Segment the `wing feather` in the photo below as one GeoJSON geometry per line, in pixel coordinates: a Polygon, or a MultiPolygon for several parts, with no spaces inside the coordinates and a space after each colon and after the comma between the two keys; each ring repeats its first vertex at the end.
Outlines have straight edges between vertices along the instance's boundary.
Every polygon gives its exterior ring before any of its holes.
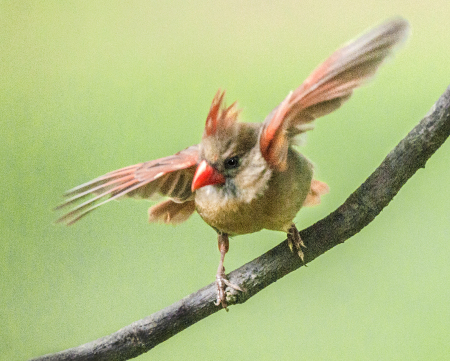
{"type": "Polygon", "coordinates": [[[276,108],[265,118],[260,137],[260,146],[263,156],[272,167],[283,171],[286,167],[287,157],[287,150],[293,139],[297,135],[313,128],[312,122],[318,117],[323,116],[339,108],[351,95],[354,89],[361,85],[373,76],[378,68],[388,55],[392,53],[394,47],[406,39],[409,29],[408,21],[401,19],[394,19],[383,24],[356,39],[334,53],[313,71],[309,77],[276,108]]]}
{"type": "MultiPolygon", "coordinates": [[[[175,202],[181,203],[192,199],[191,184],[198,161],[198,145],[188,148],[174,155],[156,160],[137,164],[113,171],[81,185],[73,188],[63,195],[69,198],[55,209],[62,209],[72,205],[76,205],[70,211],[56,221],[71,225],[98,207],[112,200],[127,196],[147,199],[157,194],[169,197],[175,202]]],[[[186,211],[192,208],[186,206],[186,211]]]]}

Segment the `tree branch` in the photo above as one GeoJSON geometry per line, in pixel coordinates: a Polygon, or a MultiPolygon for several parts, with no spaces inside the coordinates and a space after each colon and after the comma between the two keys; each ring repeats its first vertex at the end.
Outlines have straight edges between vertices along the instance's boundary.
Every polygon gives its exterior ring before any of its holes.
{"type": "MultiPolygon", "coordinates": [[[[419,168],[423,168],[427,160],[443,143],[450,134],[450,86],[423,119],[388,155],[375,171],[339,208],[323,219],[301,232],[301,236],[307,247],[305,251],[305,264],[354,235],[371,222],[392,199],[406,182],[419,168]]],[[[157,345],[202,319],[222,309],[214,305],[216,294],[214,282],[196,292],[165,308],[110,335],[80,346],[34,359],[39,360],[126,360],[137,356],[148,351],[157,345]]],[[[273,249],[229,274],[230,282],[246,287],[246,292],[238,293],[231,291],[229,304],[243,303],[270,284],[303,265],[298,256],[290,251],[286,240],[273,249]]]]}

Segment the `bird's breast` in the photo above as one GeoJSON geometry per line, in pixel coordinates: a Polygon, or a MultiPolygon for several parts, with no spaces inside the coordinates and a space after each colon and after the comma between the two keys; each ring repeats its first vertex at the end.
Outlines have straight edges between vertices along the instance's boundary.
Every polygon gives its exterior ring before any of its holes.
{"type": "Polygon", "coordinates": [[[221,186],[213,185],[203,187],[197,190],[195,196],[196,210],[205,222],[217,230],[232,235],[251,233],[264,229],[287,231],[293,219],[301,207],[309,191],[312,177],[312,166],[306,158],[290,149],[288,160],[288,169],[283,172],[272,171],[262,176],[255,177],[253,184],[247,181],[244,187],[240,187],[238,183],[231,186],[221,186]]]}

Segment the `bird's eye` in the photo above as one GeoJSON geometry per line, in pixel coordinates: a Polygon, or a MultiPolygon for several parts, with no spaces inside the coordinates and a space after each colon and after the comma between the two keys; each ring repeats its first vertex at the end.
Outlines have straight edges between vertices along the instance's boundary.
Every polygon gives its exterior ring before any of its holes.
{"type": "Polygon", "coordinates": [[[224,165],[225,169],[233,169],[238,167],[239,165],[239,158],[238,156],[235,156],[228,158],[224,161],[224,165]]]}

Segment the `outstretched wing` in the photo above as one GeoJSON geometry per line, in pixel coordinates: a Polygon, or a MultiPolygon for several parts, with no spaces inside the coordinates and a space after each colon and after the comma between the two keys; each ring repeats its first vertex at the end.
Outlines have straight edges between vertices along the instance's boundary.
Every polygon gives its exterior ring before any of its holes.
{"type": "Polygon", "coordinates": [[[274,168],[281,170],[286,169],[288,148],[294,136],[313,128],[312,121],[316,118],[327,114],[340,107],[342,103],[350,97],[354,89],[362,84],[374,74],[383,61],[392,51],[394,47],[406,38],[409,28],[408,21],[401,19],[395,19],[385,23],[363,35],[332,54],[328,59],[315,69],[299,88],[289,94],[280,105],[271,112],[264,122],[260,137],[260,148],[265,159],[274,168]]]}
{"type": "Polygon", "coordinates": [[[198,160],[198,146],[194,145],[174,155],[159,159],[126,167],[106,174],[70,190],[63,195],[69,198],[55,209],[61,209],[79,202],[84,201],[75,206],[71,211],[59,218],[56,222],[63,222],[69,225],[74,223],[96,208],[110,201],[124,196],[142,198],[147,199],[158,193],[171,198],[177,203],[182,203],[188,201],[192,198],[191,184],[198,160]]]}

